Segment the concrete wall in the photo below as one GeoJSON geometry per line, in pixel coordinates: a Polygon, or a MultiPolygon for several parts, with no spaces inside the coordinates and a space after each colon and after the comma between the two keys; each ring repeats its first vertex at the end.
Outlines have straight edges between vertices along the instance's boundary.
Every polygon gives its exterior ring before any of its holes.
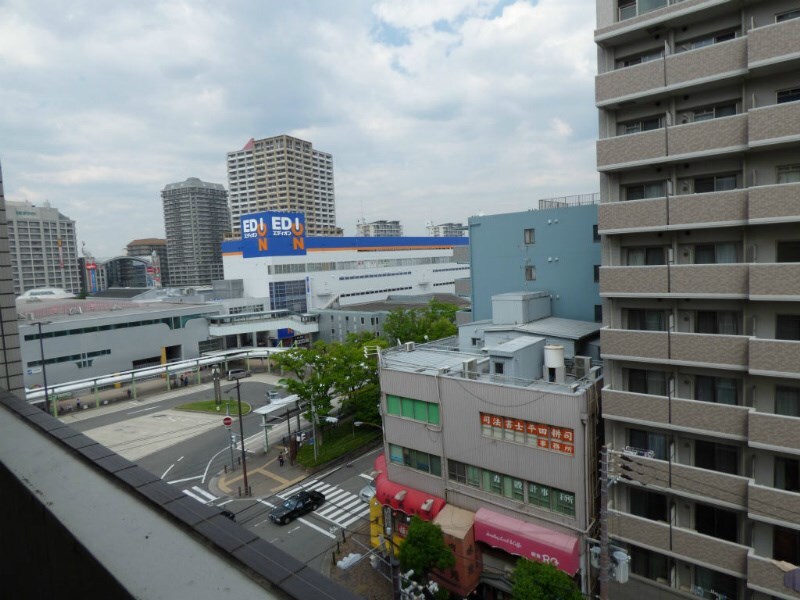
{"type": "Polygon", "coordinates": [[[594,306],[601,304],[598,286],[593,279],[593,266],[601,263],[600,244],[593,239],[593,225],[597,224],[597,205],[560,208],[528,211],[470,218],[473,319],[478,320],[492,318],[492,296],[501,293],[525,291],[547,291],[553,296],[551,306],[552,316],[590,321],[594,321],[594,306]],[[524,229],[535,229],[535,244],[525,245],[524,239],[524,229]],[[536,281],[526,281],[526,265],[535,267],[536,281]]]}

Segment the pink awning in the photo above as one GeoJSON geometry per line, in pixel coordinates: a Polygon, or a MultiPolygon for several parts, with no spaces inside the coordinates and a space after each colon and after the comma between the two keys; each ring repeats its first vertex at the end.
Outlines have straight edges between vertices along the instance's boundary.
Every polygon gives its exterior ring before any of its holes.
{"type": "Polygon", "coordinates": [[[579,537],[559,532],[482,508],[477,511],[474,522],[475,532],[475,539],[515,555],[542,562],[546,562],[571,575],[578,571],[580,563],[579,537]]]}

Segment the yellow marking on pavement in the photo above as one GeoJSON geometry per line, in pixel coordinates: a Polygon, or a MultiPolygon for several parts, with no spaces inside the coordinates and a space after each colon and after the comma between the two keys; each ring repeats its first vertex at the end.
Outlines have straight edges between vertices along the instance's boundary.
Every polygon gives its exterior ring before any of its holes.
{"type": "MultiPolygon", "coordinates": [[[[252,486],[252,474],[257,473],[278,483],[277,486],[270,488],[270,492],[273,493],[280,491],[304,479],[306,475],[302,474],[293,479],[287,479],[267,468],[277,462],[277,459],[272,459],[260,467],[249,470],[248,474],[251,479],[249,482],[252,486]]],[[[226,494],[231,494],[238,483],[243,481],[243,474],[238,474],[227,477],[220,477],[217,483],[218,487],[226,494]]]]}

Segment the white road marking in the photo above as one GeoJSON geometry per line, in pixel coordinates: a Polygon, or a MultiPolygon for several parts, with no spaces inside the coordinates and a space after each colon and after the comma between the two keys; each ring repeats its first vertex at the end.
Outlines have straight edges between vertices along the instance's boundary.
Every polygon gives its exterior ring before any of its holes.
{"type": "Polygon", "coordinates": [[[275,508],[275,505],[268,502],[262,499],[258,499],[257,501],[271,508],[275,508]]]}
{"type": "Polygon", "coordinates": [[[129,411],[127,414],[131,415],[134,414],[145,412],[159,408],[158,406],[151,406],[153,407],[149,407],[142,409],[134,411],[129,411]]]}
{"type": "Polygon", "coordinates": [[[194,499],[203,504],[207,504],[206,500],[201,497],[197,495],[191,490],[187,489],[183,489],[182,492],[188,496],[194,499]]]}
{"type": "Polygon", "coordinates": [[[197,486],[192,486],[192,490],[196,493],[207,498],[207,502],[213,502],[218,499],[216,496],[214,496],[205,490],[197,486]]]}
{"type": "Polygon", "coordinates": [[[162,474],[161,479],[164,479],[172,468],[175,466],[175,463],[174,463],[168,467],[166,471],[162,474]]]}
{"type": "Polygon", "coordinates": [[[218,503],[217,506],[220,507],[224,506],[233,501],[234,499],[233,500],[232,498],[225,501],[218,503]]]}
{"type": "Polygon", "coordinates": [[[189,481],[197,480],[202,478],[202,476],[193,476],[195,477],[191,477],[167,482],[167,483],[172,484],[181,483],[189,481]]]}
{"type": "Polygon", "coordinates": [[[358,475],[363,478],[369,480],[367,481],[371,481],[374,479],[368,474],[362,473],[358,475]]]}
{"type": "Polygon", "coordinates": [[[369,513],[369,507],[366,510],[359,513],[349,520],[342,523],[341,524],[343,528],[347,528],[355,522],[362,518],[368,517],[369,513]]]}
{"type": "Polygon", "coordinates": [[[310,522],[303,518],[299,518],[296,520],[316,530],[332,539],[337,539],[337,536],[322,528],[310,522]]]}

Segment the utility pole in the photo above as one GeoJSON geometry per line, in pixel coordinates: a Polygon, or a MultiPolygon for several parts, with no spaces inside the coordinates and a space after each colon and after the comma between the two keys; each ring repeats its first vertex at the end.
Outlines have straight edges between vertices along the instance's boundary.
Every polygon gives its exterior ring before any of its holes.
{"type": "Polygon", "coordinates": [[[240,431],[241,445],[241,453],[243,473],[244,494],[249,496],[249,489],[247,475],[246,460],[245,441],[243,427],[242,411],[240,391],[240,379],[236,378],[236,386],[238,409],[238,414],[240,431]]]}

